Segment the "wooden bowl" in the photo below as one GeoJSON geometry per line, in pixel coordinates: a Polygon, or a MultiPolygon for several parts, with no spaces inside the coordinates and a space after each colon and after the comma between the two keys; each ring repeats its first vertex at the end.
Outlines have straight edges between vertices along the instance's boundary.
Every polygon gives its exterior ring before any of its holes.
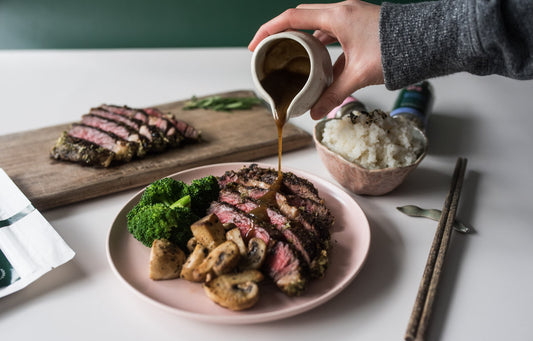
{"type": "Polygon", "coordinates": [[[427,139],[424,134],[420,129],[413,127],[416,131],[415,133],[424,143],[424,149],[422,153],[413,164],[403,167],[376,169],[367,169],[355,163],[349,161],[337,153],[332,151],[322,144],[323,130],[325,125],[330,119],[326,119],[316,123],[313,136],[317,151],[321,160],[335,180],[344,187],[356,194],[367,195],[382,195],[390,192],[400,185],[405,179],[420,163],[427,153],[427,139]]]}

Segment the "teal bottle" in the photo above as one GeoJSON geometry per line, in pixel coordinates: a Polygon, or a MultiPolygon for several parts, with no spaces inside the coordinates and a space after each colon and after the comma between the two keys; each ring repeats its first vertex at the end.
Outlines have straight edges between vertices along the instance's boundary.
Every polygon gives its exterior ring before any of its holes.
{"type": "Polygon", "coordinates": [[[390,116],[399,119],[410,121],[423,131],[426,130],[428,119],[434,100],[433,93],[433,89],[431,85],[428,81],[422,81],[402,89],[399,94],[390,113],[390,116]]]}

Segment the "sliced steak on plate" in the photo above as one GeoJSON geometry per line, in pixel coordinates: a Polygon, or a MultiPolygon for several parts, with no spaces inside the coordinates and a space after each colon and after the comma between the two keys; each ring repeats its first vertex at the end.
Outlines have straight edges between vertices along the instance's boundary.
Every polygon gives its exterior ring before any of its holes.
{"type": "MultiPolygon", "coordinates": [[[[291,219],[289,216],[285,215],[274,206],[265,208],[266,217],[264,219],[280,232],[288,242],[292,244],[296,250],[298,250],[308,265],[313,276],[322,277],[325,268],[320,267],[324,262],[324,257],[327,257],[327,249],[320,250],[321,244],[318,235],[304,227],[299,221],[291,219]]],[[[230,204],[249,214],[254,214],[254,211],[263,211],[258,200],[245,196],[231,188],[233,186],[226,186],[221,191],[219,200],[230,204]]]]}
{"type": "MultiPolygon", "coordinates": [[[[307,198],[303,198],[293,194],[287,194],[283,193],[284,188],[281,188],[281,191],[276,193],[275,197],[278,209],[286,216],[291,219],[297,221],[310,231],[319,236],[322,247],[326,249],[329,248],[330,234],[330,228],[334,222],[334,218],[330,211],[323,202],[321,203],[315,201],[307,198]]],[[[258,199],[268,192],[267,188],[247,186],[236,182],[226,183],[225,187],[240,192],[242,196],[258,199]]]]}
{"type": "Polygon", "coordinates": [[[209,213],[215,213],[222,222],[229,222],[238,226],[245,241],[252,236],[258,236],[267,242],[268,256],[263,270],[282,291],[290,295],[299,295],[305,290],[310,280],[323,277],[328,266],[328,252],[330,247],[331,229],[335,219],[312,183],[290,172],[283,172],[281,184],[275,193],[271,193],[271,188],[278,176],[278,172],[273,169],[261,168],[255,163],[237,170],[228,171],[218,178],[221,189],[218,201],[212,203],[209,213]],[[268,194],[268,199],[262,198],[268,194]]]}
{"type": "MultiPolygon", "coordinates": [[[[237,171],[229,171],[220,178],[220,181],[222,185],[229,182],[236,182],[248,186],[264,188],[268,189],[274,183],[277,178],[278,174],[277,170],[258,167],[258,164],[253,164],[248,167],[243,168],[237,171]]],[[[306,179],[297,176],[290,172],[284,172],[282,184],[285,193],[292,194],[315,201],[315,202],[323,204],[323,200],[319,196],[317,190],[311,182],[306,179]]]]}
{"type": "Polygon", "coordinates": [[[309,273],[308,266],[299,253],[284,237],[281,233],[265,223],[256,219],[233,205],[219,201],[211,203],[208,213],[214,213],[222,223],[232,223],[239,228],[242,236],[247,240],[253,237],[261,238],[267,245],[267,256],[265,260],[264,269],[265,273],[270,277],[280,290],[290,296],[296,296],[301,294],[305,291],[309,278],[309,273]]]}

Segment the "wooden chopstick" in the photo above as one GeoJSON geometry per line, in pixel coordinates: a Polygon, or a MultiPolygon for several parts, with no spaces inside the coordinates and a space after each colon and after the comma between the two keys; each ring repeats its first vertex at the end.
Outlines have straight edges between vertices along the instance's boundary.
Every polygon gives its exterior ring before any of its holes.
{"type": "Polygon", "coordinates": [[[467,160],[464,158],[458,158],[449,191],[445,201],[444,205],[424,271],[415,302],[409,321],[405,336],[405,341],[423,341],[428,327],[433,305],[442,271],[443,266],[452,231],[465,172],[467,160]]]}

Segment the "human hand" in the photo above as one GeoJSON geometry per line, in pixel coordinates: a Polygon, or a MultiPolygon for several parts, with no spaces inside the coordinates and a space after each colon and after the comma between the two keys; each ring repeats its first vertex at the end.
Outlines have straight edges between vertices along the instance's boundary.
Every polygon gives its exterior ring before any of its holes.
{"type": "Polygon", "coordinates": [[[262,40],[270,35],[287,30],[315,30],[314,34],[323,44],[327,45],[338,41],[344,51],[333,65],[333,82],[323,93],[311,110],[311,118],[320,119],[355,91],[365,86],[384,83],[379,37],[379,24],[380,6],[356,0],[349,0],[340,3],[324,4],[305,4],[289,9],[261,26],[247,48],[253,51],[262,40]]]}

